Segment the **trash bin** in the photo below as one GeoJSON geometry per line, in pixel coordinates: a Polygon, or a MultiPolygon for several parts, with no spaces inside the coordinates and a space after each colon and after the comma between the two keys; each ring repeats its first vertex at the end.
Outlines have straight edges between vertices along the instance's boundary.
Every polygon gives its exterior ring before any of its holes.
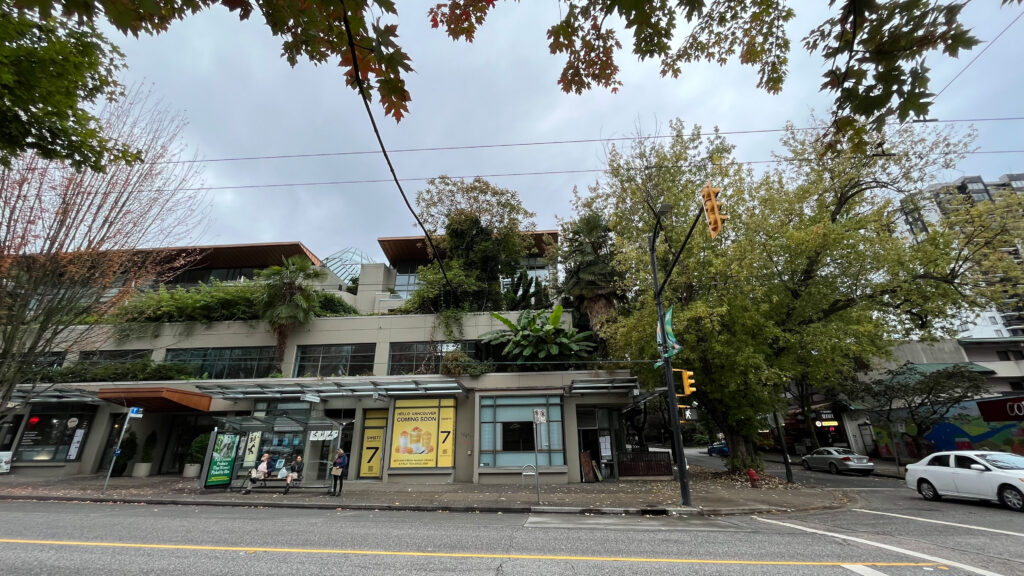
{"type": "Polygon", "coordinates": [[[11,469],[11,465],[13,454],[13,452],[9,451],[0,452],[0,473],[9,473],[11,469]]]}

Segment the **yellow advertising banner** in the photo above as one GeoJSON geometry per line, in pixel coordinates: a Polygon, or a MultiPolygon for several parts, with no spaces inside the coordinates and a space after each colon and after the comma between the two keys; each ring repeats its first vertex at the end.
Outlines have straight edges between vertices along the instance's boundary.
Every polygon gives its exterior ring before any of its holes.
{"type": "Polygon", "coordinates": [[[381,467],[383,456],[382,452],[384,435],[384,428],[374,428],[372,429],[364,429],[363,434],[359,473],[359,478],[379,478],[381,475],[381,467]]]}
{"type": "Polygon", "coordinates": [[[390,453],[390,468],[420,468],[449,467],[453,466],[454,426],[454,399],[419,399],[417,400],[398,400],[395,405],[392,429],[392,447],[390,453]],[[444,458],[438,459],[439,448],[447,453],[444,458]],[[442,427],[441,422],[446,418],[446,423],[442,427]]]}
{"type": "Polygon", "coordinates": [[[455,441],[454,437],[455,417],[455,407],[442,407],[440,413],[438,439],[438,456],[437,467],[454,467],[454,449],[455,441]]]}

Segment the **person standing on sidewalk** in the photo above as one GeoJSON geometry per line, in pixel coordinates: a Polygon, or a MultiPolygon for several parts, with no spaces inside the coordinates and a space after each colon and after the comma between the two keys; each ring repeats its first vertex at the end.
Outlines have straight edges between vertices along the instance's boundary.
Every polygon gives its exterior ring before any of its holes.
{"type": "Polygon", "coordinates": [[[332,486],[331,495],[336,496],[341,496],[344,478],[347,472],[349,458],[343,449],[339,448],[336,452],[336,455],[331,472],[332,478],[332,486]]]}

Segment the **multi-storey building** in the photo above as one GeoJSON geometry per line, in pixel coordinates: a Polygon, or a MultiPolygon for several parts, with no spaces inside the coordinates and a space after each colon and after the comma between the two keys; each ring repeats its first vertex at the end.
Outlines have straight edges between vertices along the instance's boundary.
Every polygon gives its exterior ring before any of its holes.
{"type": "MultiPolygon", "coordinates": [[[[923,191],[905,196],[901,201],[900,207],[903,217],[903,232],[915,240],[928,234],[931,226],[946,216],[953,201],[959,198],[967,198],[974,202],[993,202],[1000,193],[1024,194],[1024,174],[1003,174],[996,181],[986,182],[981,176],[965,176],[953,182],[934,186],[923,191]]],[[[975,312],[962,319],[957,327],[960,337],[979,338],[999,338],[1011,336],[1024,336],[1024,303],[1013,299],[999,303],[996,307],[975,312]]],[[[1014,244],[1006,246],[1002,249],[1008,256],[1015,259],[1018,263],[1022,262],[1022,243],[1024,239],[1018,238],[1014,244]]]]}
{"type": "MultiPolygon", "coordinates": [[[[237,435],[239,443],[233,474],[238,478],[266,451],[282,462],[300,452],[305,455],[307,479],[326,478],[329,457],[339,445],[351,454],[350,478],[394,482],[518,482],[524,466],[536,464],[544,482],[581,482],[595,468],[606,478],[616,478],[624,440],[618,414],[638,396],[637,380],[626,371],[604,372],[589,367],[566,371],[497,372],[474,376],[440,374],[443,355],[457,348],[472,357],[480,352],[480,335],[504,326],[485,312],[463,316],[461,340],[447,342],[434,316],[390,313],[415,286],[415,266],[428,260],[422,238],[383,238],[378,241],[390,263],[361,263],[357,293],[349,294],[336,275],[320,288],[334,291],[360,311],[360,315],[316,319],[292,332],[278,374],[273,333],[261,322],[216,322],[208,325],[160,323],[144,333],[118,338],[107,327],[98,327],[93,349],[54,350],[54,364],[117,362],[143,358],[189,366],[194,376],[188,380],[61,383],[33,395],[26,386],[16,392],[17,416],[0,431],[0,451],[14,451],[13,473],[46,476],[106,473],[123,426],[128,425],[141,440],[155,433],[153,474],[180,473],[193,438],[212,429],[237,435]],[[127,419],[130,406],[143,409],[142,419],[127,419]]],[[[302,252],[317,264],[320,260],[299,243],[204,247],[204,257],[176,278],[180,286],[215,278],[227,281],[251,277],[256,269],[280,263],[282,257],[302,252]]]]}

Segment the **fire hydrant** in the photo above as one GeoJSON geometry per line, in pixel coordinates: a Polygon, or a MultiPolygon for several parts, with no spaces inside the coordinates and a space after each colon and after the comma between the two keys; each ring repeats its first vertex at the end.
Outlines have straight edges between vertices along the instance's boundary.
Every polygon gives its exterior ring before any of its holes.
{"type": "Polygon", "coordinates": [[[747,474],[750,484],[751,488],[760,488],[759,481],[760,480],[758,475],[754,469],[748,469],[747,474]]]}

